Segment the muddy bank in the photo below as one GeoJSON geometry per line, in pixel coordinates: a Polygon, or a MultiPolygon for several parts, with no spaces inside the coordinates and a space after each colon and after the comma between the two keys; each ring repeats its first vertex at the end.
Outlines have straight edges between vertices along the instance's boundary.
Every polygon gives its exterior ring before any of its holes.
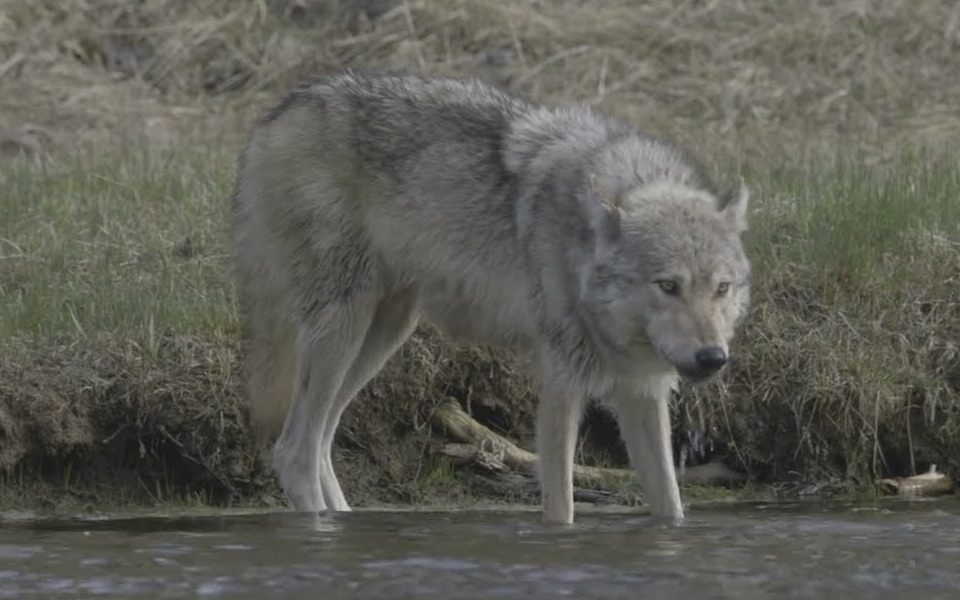
{"type": "MultiPolygon", "coordinates": [[[[194,503],[227,506],[280,506],[285,502],[273,476],[262,460],[248,423],[239,374],[239,352],[235,338],[213,340],[174,335],[162,337],[154,354],[132,344],[88,350],[67,346],[50,353],[22,346],[15,360],[5,361],[0,371],[0,504],[21,508],[143,506],[171,503],[194,503]]],[[[540,491],[530,473],[515,469],[493,474],[470,461],[453,461],[442,447],[452,441],[430,418],[439,405],[452,400],[475,420],[526,449],[532,450],[535,401],[527,382],[508,355],[479,348],[456,347],[445,342],[430,328],[422,327],[346,412],[336,439],[334,461],[346,493],[354,505],[402,504],[437,505],[509,502],[538,503],[540,491]]],[[[751,494],[828,497],[871,481],[851,475],[838,450],[824,443],[816,465],[789,445],[813,441],[792,430],[798,423],[775,401],[763,412],[755,403],[747,413],[735,393],[750,381],[742,364],[735,364],[721,390],[683,388],[674,405],[674,440],[677,459],[693,431],[710,432],[705,454],[691,456],[688,464],[719,463],[744,475],[751,494]]],[[[593,403],[586,411],[578,454],[579,464],[619,468],[629,467],[614,419],[593,403]]],[[[638,504],[642,497],[633,481],[598,486],[578,485],[577,498],[584,502],[638,504]]],[[[917,463],[937,462],[956,476],[955,447],[934,442],[929,431],[918,425],[913,448],[917,463]]],[[[879,439],[889,461],[909,461],[909,450],[891,422],[884,425],[890,433],[879,439]]],[[[904,474],[905,463],[883,471],[904,474]]]]}
{"type": "MultiPolygon", "coordinates": [[[[102,346],[93,351],[68,346],[53,351],[24,344],[0,368],[0,470],[7,500],[54,502],[68,500],[147,504],[172,500],[196,501],[220,504],[274,504],[283,502],[271,473],[265,467],[250,428],[239,375],[240,361],[236,337],[214,340],[172,335],[161,338],[154,354],[134,344],[102,346]]],[[[434,456],[429,414],[437,404],[453,396],[487,425],[516,439],[530,441],[532,400],[528,388],[513,366],[486,350],[454,347],[444,343],[429,328],[422,328],[365,390],[345,415],[336,439],[335,462],[346,492],[355,504],[454,501],[475,492],[457,488],[457,477],[434,456]]]]}
{"type": "MultiPolygon", "coordinates": [[[[73,505],[97,507],[191,503],[221,505],[274,506],[285,502],[250,429],[239,372],[239,350],[235,338],[215,340],[173,335],[161,337],[155,353],[133,344],[87,350],[65,346],[52,353],[24,345],[0,371],[0,504],[23,508],[55,508],[73,505]]],[[[498,473],[476,468],[472,461],[453,461],[442,447],[453,440],[438,429],[433,414],[441,404],[452,401],[483,426],[527,449],[532,449],[535,400],[526,381],[509,355],[480,348],[457,347],[444,342],[430,327],[422,327],[361,394],[342,419],[334,450],[334,462],[347,496],[355,506],[386,504],[538,503],[540,490],[528,469],[511,469],[498,473]]],[[[594,404],[585,415],[578,461],[586,465],[627,466],[625,453],[612,417],[594,404]]],[[[578,489],[578,499],[600,503],[637,503],[640,499],[635,485],[625,482],[611,490],[578,489]]]]}

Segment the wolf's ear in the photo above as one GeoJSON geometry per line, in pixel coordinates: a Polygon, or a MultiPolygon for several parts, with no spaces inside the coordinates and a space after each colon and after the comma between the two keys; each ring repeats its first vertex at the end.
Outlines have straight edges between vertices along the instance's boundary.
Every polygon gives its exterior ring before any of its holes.
{"type": "Polygon", "coordinates": [[[598,256],[603,256],[610,251],[619,240],[621,230],[620,223],[621,217],[618,196],[607,188],[598,182],[595,176],[591,175],[587,192],[584,199],[584,207],[590,228],[596,242],[595,250],[598,256]]]}
{"type": "Polygon", "coordinates": [[[739,186],[723,194],[719,200],[719,209],[722,214],[738,233],[744,233],[748,228],[747,210],[750,197],[750,192],[741,176],[739,186]]]}

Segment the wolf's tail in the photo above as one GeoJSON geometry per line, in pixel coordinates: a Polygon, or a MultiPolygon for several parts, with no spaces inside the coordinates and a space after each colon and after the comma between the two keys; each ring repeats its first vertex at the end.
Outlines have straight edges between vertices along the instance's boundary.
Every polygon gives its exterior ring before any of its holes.
{"type": "Polygon", "coordinates": [[[295,331],[291,323],[276,314],[277,306],[263,310],[250,310],[246,319],[246,372],[249,412],[252,427],[263,450],[270,448],[282,430],[291,404],[294,387],[296,357],[295,331]]]}
{"type": "Polygon", "coordinates": [[[296,350],[296,329],[292,320],[289,296],[279,259],[264,227],[249,210],[256,201],[252,185],[245,189],[239,185],[234,201],[234,247],[244,358],[243,372],[249,409],[250,423],[264,451],[269,449],[281,432],[292,402],[297,357],[296,350]]]}

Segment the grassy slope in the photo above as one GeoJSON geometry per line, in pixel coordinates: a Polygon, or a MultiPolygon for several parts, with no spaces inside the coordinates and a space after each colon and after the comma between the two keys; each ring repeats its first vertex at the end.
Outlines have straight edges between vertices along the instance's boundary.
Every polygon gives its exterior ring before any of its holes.
{"type": "Polygon", "coordinates": [[[154,349],[156,328],[172,327],[181,332],[205,333],[234,325],[228,253],[224,243],[234,158],[217,152],[179,154],[155,150],[143,142],[99,156],[82,155],[50,168],[16,160],[3,165],[4,192],[0,199],[3,222],[0,226],[10,268],[5,270],[4,282],[10,287],[0,320],[0,335],[11,336],[27,332],[48,340],[67,332],[81,341],[92,335],[122,336],[142,344],[146,350],[154,349]]]}
{"type": "Polygon", "coordinates": [[[775,477],[785,477],[788,470],[866,478],[876,472],[906,473],[917,460],[957,469],[960,446],[960,423],[957,396],[960,391],[960,367],[955,350],[960,330],[960,207],[955,198],[960,172],[952,160],[905,151],[882,164],[868,166],[861,155],[844,156],[824,166],[820,160],[798,173],[771,169],[759,178],[771,194],[762,205],[749,241],[757,275],[754,315],[739,343],[741,354],[731,386],[740,425],[729,426],[743,458],[775,477]]]}
{"type": "MultiPolygon", "coordinates": [[[[6,145],[31,156],[0,161],[0,299],[0,462],[10,489],[25,489],[37,473],[84,498],[94,481],[124,487],[123,502],[154,502],[176,493],[211,500],[255,501],[270,484],[256,463],[240,400],[235,306],[229,268],[226,211],[242,123],[308,68],[341,64],[419,68],[432,72],[474,72],[536,97],[556,101],[586,101],[698,146],[708,163],[742,165],[757,198],[749,244],[756,267],[755,311],[737,344],[739,359],[723,382],[698,390],[685,389],[677,414],[707,421],[731,445],[730,458],[763,479],[844,476],[864,479],[876,471],[900,475],[931,460],[960,471],[960,359],[960,230],[957,163],[917,146],[955,146],[960,130],[946,106],[958,83],[937,74],[960,69],[948,2],[889,3],[865,13],[821,7],[795,14],[771,13],[762,0],[706,9],[610,3],[581,14],[576,3],[554,2],[540,15],[511,5],[411,2],[411,19],[400,9],[366,24],[349,13],[313,28],[293,27],[250,6],[211,2],[198,14],[192,4],[156,0],[133,10],[124,3],[103,2],[98,11],[46,2],[3,10],[0,44],[8,57],[23,51],[27,67],[12,71],[24,95],[2,97],[6,145]],[[105,67],[121,48],[143,54],[138,76],[115,83],[105,67]],[[41,154],[9,131],[33,125],[41,154]],[[206,135],[175,135],[196,126],[206,135]],[[69,135],[84,152],[70,152],[69,135]],[[53,106],[51,96],[71,99],[53,106]]],[[[362,501],[462,497],[465,491],[445,489],[458,478],[430,459],[423,424],[431,406],[449,394],[472,405],[509,434],[529,443],[530,394],[509,366],[481,349],[451,349],[426,330],[401,353],[345,420],[337,451],[348,492],[362,501]]]]}

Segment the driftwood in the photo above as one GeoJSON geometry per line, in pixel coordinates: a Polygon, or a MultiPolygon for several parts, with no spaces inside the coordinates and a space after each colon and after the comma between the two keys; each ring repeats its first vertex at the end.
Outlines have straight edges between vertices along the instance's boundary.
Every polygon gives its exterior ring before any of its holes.
{"type": "MultiPolygon", "coordinates": [[[[526,472],[533,472],[537,467],[538,455],[521,448],[511,441],[494,432],[471,417],[454,401],[448,401],[437,408],[433,415],[433,424],[461,443],[445,445],[441,450],[446,455],[463,460],[474,460],[483,467],[492,470],[503,470],[495,466],[501,464],[506,468],[526,472]]],[[[574,465],[574,479],[577,484],[590,486],[613,481],[625,481],[633,477],[632,471],[574,465]]]]}
{"type": "MultiPolygon", "coordinates": [[[[463,463],[472,463],[487,471],[502,472],[509,469],[529,473],[536,469],[539,456],[522,448],[478,422],[465,412],[456,401],[450,400],[438,407],[431,418],[433,424],[459,443],[447,443],[439,449],[443,454],[463,463]]],[[[634,474],[632,470],[574,465],[574,482],[581,486],[605,488],[616,487],[633,480],[634,474]]],[[[679,474],[681,482],[696,485],[713,485],[743,480],[743,475],[718,462],[712,462],[702,465],[692,466],[681,470],[679,474]]]]}
{"type": "Polygon", "coordinates": [[[936,465],[932,464],[927,473],[904,478],[889,478],[881,479],[878,483],[886,492],[909,496],[932,496],[948,494],[954,491],[955,485],[950,476],[936,471],[936,465]]]}

